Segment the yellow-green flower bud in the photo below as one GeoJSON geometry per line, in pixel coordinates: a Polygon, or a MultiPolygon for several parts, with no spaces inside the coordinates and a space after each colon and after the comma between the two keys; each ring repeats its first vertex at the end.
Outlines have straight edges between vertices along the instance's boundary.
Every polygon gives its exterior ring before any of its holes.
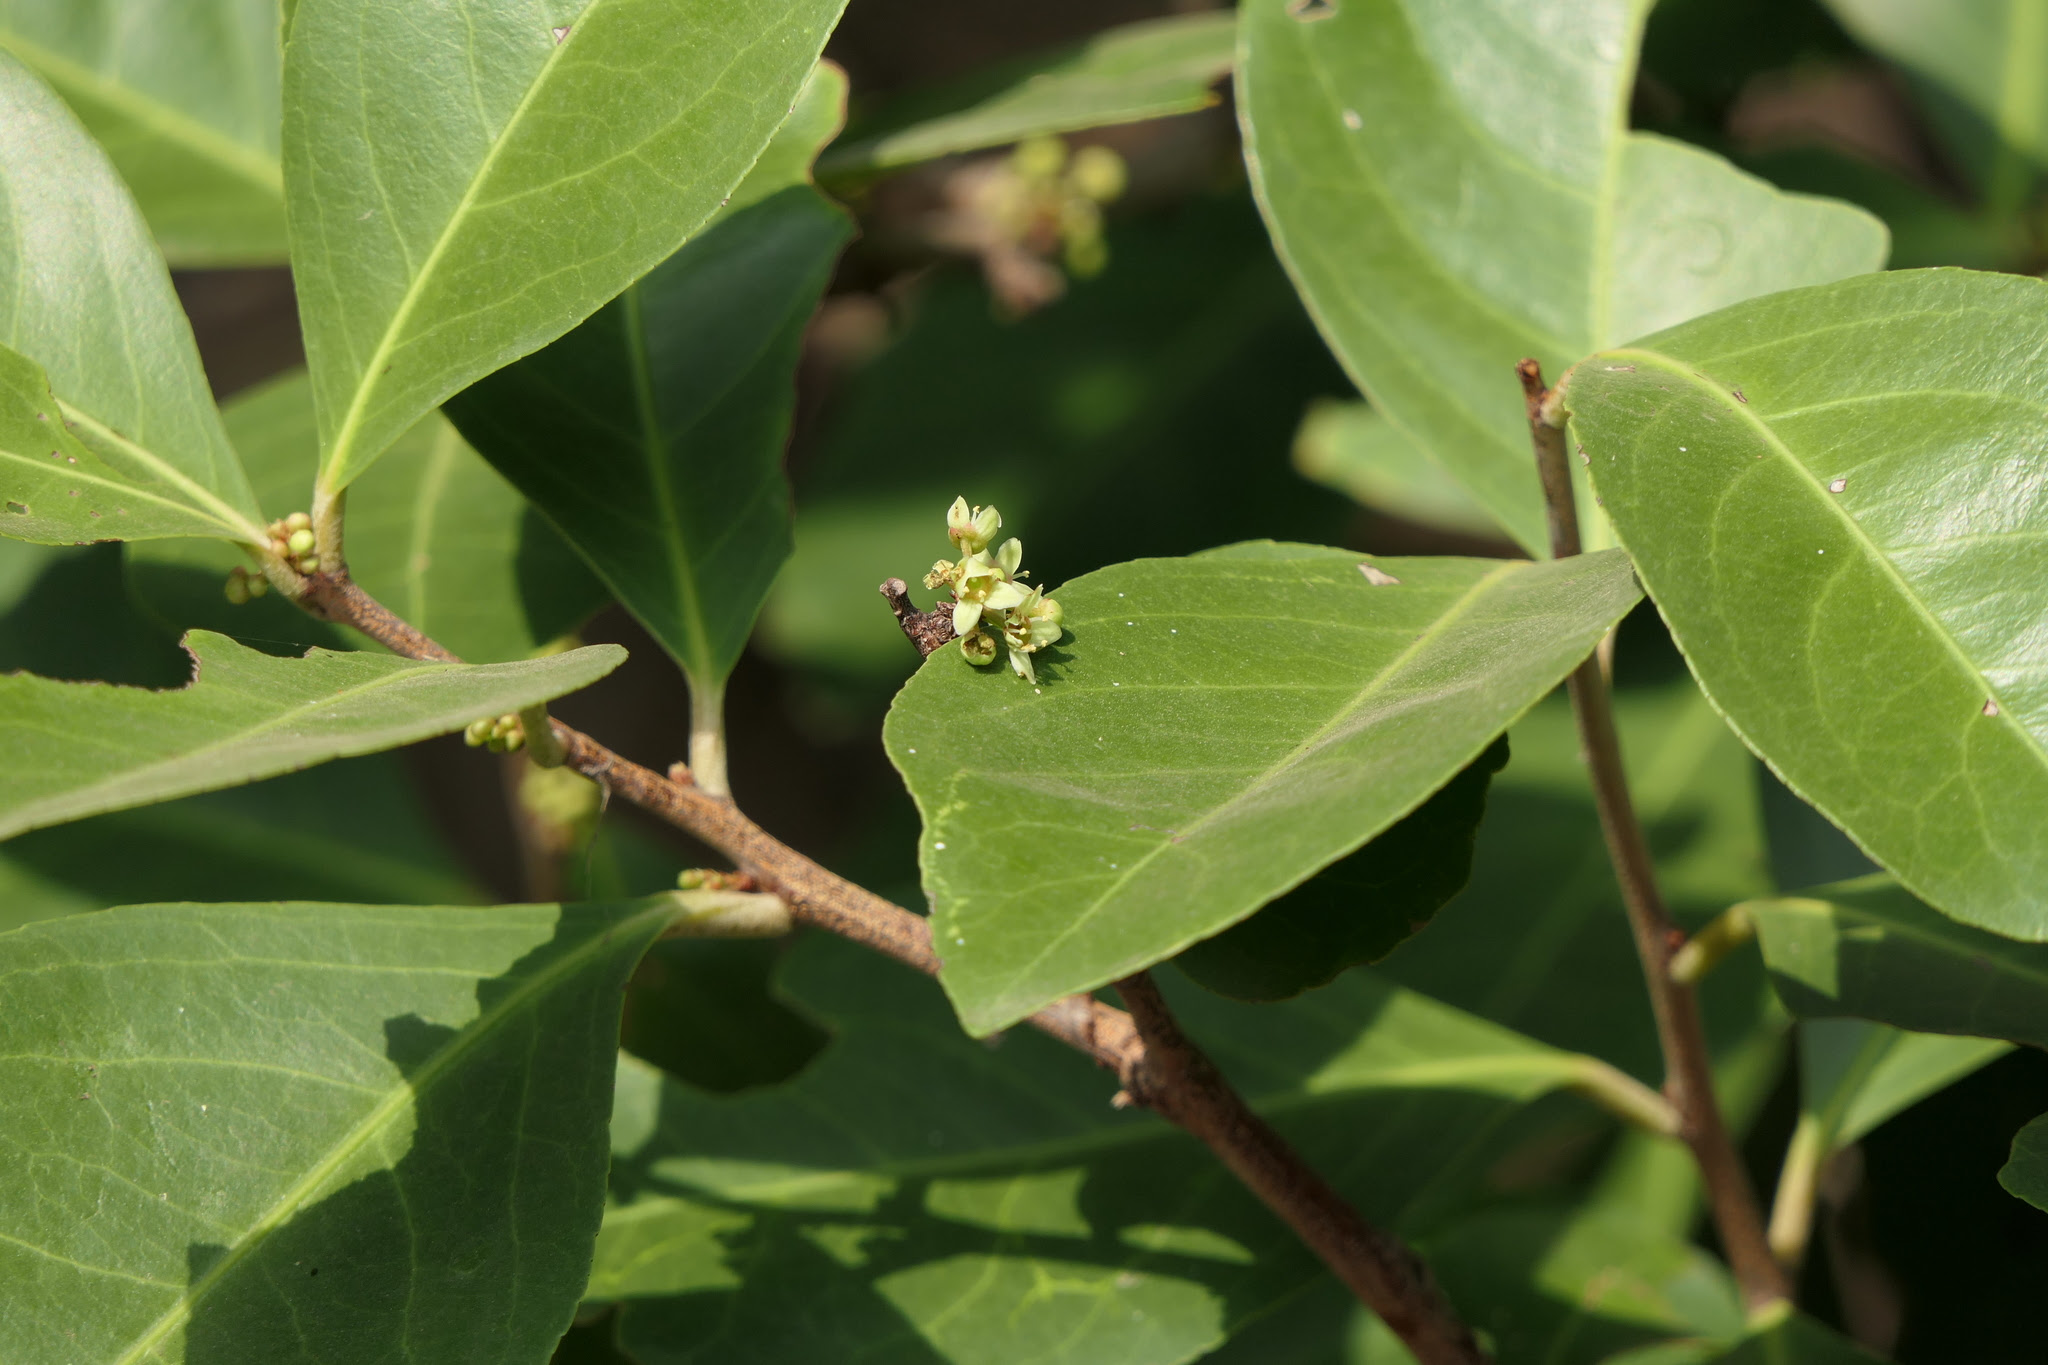
{"type": "Polygon", "coordinates": [[[224,596],[229,603],[236,605],[246,604],[250,599],[251,595],[249,579],[244,568],[238,565],[231,570],[224,586],[224,596]]]}
{"type": "Polygon", "coordinates": [[[287,539],[287,547],[294,556],[302,556],[311,552],[315,546],[315,535],[310,529],[302,528],[293,530],[287,539]]]}
{"type": "Polygon", "coordinates": [[[321,565],[320,557],[313,555],[306,555],[297,560],[297,567],[301,573],[309,575],[319,572],[321,565]]]}
{"type": "Polygon", "coordinates": [[[1048,179],[1057,176],[1067,161],[1067,147],[1063,140],[1055,136],[1040,136],[1027,139],[1016,146],[1011,158],[1011,166],[1017,174],[1028,179],[1048,179]]]}
{"type": "Polygon", "coordinates": [[[268,580],[260,573],[251,573],[247,579],[248,594],[252,598],[259,598],[266,595],[270,586],[268,580]]]}
{"type": "Polygon", "coordinates": [[[464,730],[464,742],[471,747],[482,746],[494,738],[493,729],[494,719],[486,717],[471,722],[464,730]]]}
{"type": "Polygon", "coordinates": [[[924,587],[935,590],[951,585],[954,580],[957,566],[951,561],[942,559],[936,561],[932,569],[923,579],[924,587]]]}
{"type": "Polygon", "coordinates": [[[960,650],[970,663],[984,665],[994,660],[997,648],[995,639],[982,629],[976,628],[969,633],[962,635],[959,640],[960,650]]]}
{"type": "Polygon", "coordinates": [[[1128,170],[1122,157],[1108,146],[1090,145],[1075,152],[1067,172],[1068,183],[1076,192],[1098,203],[1107,203],[1121,196],[1128,184],[1128,170]]]}
{"type": "Polygon", "coordinates": [[[524,746],[525,738],[523,727],[515,727],[502,738],[502,751],[508,753],[517,751],[524,746]]]}
{"type": "Polygon", "coordinates": [[[284,525],[288,531],[310,530],[312,522],[308,513],[302,511],[290,514],[284,521],[284,525]]]}

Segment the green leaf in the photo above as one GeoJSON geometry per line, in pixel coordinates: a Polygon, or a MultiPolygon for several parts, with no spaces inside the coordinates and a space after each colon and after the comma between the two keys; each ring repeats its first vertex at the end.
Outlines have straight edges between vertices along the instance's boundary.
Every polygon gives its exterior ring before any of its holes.
{"type": "Polygon", "coordinates": [[[346,1359],[545,1361],[571,1318],[600,1214],[620,993],[629,970],[672,912],[658,900],[620,904],[441,908],[307,904],[143,906],[33,925],[0,937],[0,1147],[17,1178],[0,1185],[0,1355],[13,1365],[260,1359],[290,1365],[346,1359]]]}
{"type": "MultiPolygon", "coordinates": [[[[790,547],[790,493],[781,465],[795,402],[794,379],[804,331],[852,227],[847,215],[809,186],[810,162],[844,117],[845,77],[822,63],[783,130],[708,229],[569,336],[474,386],[447,406],[450,415],[479,449],[562,531],[614,593],[685,669],[701,733],[717,731],[724,685],[790,547]]],[[[710,759],[693,743],[692,768],[708,783],[710,759]]]]}
{"type": "Polygon", "coordinates": [[[159,898],[178,901],[315,900],[402,904],[481,903],[487,899],[435,832],[434,823],[396,756],[371,754],[237,788],[105,815],[14,836],[0,850],[0,930],[43,919],[159,898]]]}
{"type": "Polygon", "coordinates": [[[1074,47],[1000,66],[944,88],[897,100],[871,119],[861,120],[820,162],[820,173],[830,178],[849,177],[1026,139],[1195,111],[1217,103],[1216,83],[1231,71],[1236,18],[1227,10],[1143,21],[1109,29],[1074,47]]]}
{"type": "Polygon", "coordinates": [[[1175,964],[1200,984],[1223,995],[1246,1001],[1278,1001],[1325,984],[1350,967],[1378,961],[1428,923],[1435,912],[1464,886],[1470,875],[1476,834],[1491,778],[1509,759],[1504,735],[1422,804],[1363,846],[1215,937],[1193,944],[1175,957],[1175,964]]]}
{"type": "Polygon", "coordinates": [[[1827,889],[1824,895],[1750,902],[1764,954],[1780,997],[1793,1012],[1804,1017],[1857,1016],[1924,1033],[1958,1034],[2048,1046],[2048,946],[2018,943],[1956,922],[1936,912],[1884,877],[1873,877],[1827,889]]]}
{"type": "Polygon", "coordinates": [[[1626,113],[1646,0],[1543,0],[1506,11],[1418,3],[1302,5],[1290,0],[1247,0],[1237,83],[1249,166],[1277,245],[1328,342],[1382,415],[1456,476],[1515,539],[1535,551],[1548,543],[1513,364],[1534,355],[1552,376],[1588,352],[1748,297],[1878,269],[1884,261],[1885,231],[1873,217],[1844,205],[1782,194],[1704,151],[1627,130],[1626,113]]]}
{"type": "Polygon", "coordinates": [[[1054,1000],[1144,968],[1240,920],[1409,813],[1565,675],[1638,597],[1624,558],[1604,553],[1563,566],[1455,559],[1388,559],[1374,570],[1400,581],[1375,587],[1356,553],[1262,541],[1182,560],[1140,560],[1092,573],[1059,588],[1068,636],[1042,654],[1035,688],[1000,666],[977,670],[952,647],[935,653],[895,699],[884,739],[926,822],[919,854],[946,986],[971,1033],[1000,1029],[1054,1000]]]}
{"type": "MultiPolygon", "coordinates": [[[[1327,1272],[1200,1147],[1151,1116],[1107,1104],[1114,1083],[1080,1056],[1027,1029],[1006,1036],[999,1051],[963,1037],[928,982],[836,939],[804,939],[784,962],[785,994],[837,1029],[821,1056],[788,1084],[731,1096],[712,1096],[623,1060],[613,1125],[613,1192],[590,1285],[592,1300],[623,1300],[622,1342],[643,1365],[689,1360],[760,1361],[867,1358],[999,1365],[1060,1360],[1149,1365],[1188,1360],[1327,1281],[1327,1272]]],[[[1358,971],[1309,1000],[1276,1006],[1236,1006],[1161,975],[1179,1017],[1250,1099],[1371,1217],[1401,1229],[1439,1216],[1499,1158],[1497,1129],[1517,1105],[1577,1078],[1590,1061],[1545,1048],[1358,971]]]]}
{"type": "Polygon", "coordinates": [[[2048,531],[2048,463],[2040,458],[2048,383],[2030,357],[2048,325],[2048,286],[2036,280],[1956,271],[1896,272],[1754,301],[1581,363],[1562,387],[1608,513],[1710,699],[1788,785],[1924,898],[1961,920],[2022,938],[2048,938],[2048,719],[2048,672],[2041,667],[2039,625],[2048,605],[2038,546],[2048,531]]]}
{"type": "Polygon", "coordinates": [[[1999,1171],[1999,1182],[2010,1194],[2048,1212],[2048,1114],[2027,1123],[2014,1137],[2010,1159],[1999,1171]]]}
{"type": "Polygon", "coordinates": [[[292,20],[284,77],[285,169],[293,262],[322,437],[321,490],[336,495],[433,406],[471,383],[562,335],[695,234],[733,190],[792,107],[844,0],[737,6],[722,0],[524,0],[487,6],[424,9],[408,0],[302,0],[292,20]]]}
{"type": "Polygon", "coordinates": [[[1827,1152],[1852,1144],[1890,1118],[2010,1051],[2011,1044],[1995,1040],[1911,1032],[1856,1019],[1811,1019],[1800,1025],[1799,1036],[1802,1118],[1811,1114],[1821,1125],[1827,1152]]]}
{"type": "Polygon", "coordinates": [[[190,331],[154,242],[115,170],[63,103],[11,56],[0,52],[0,534],[52,543],[202,534],[258,543],[263,539],[255,498],[219,421],[190,331]]]}
{"type": "Polygon", "coordinates": [[[365,654],[315,650],[303,659],[276,659],[209,632],[194,631],[185,642],[197,666],[193,683],[182,690],[160,692],[95,684],[66,683],[20,674],[0,676],[0,750],[10,757],[0,776],[0,840],[28,829],[252,781],[339,757],[375,752],[458,729],[480,716],[512,712],[585,686],[623,663],[626,651],[614,645],[595,646],[533,661],[490,665],[443,665],[365,654]]]}
{"type": "Polygon", "coordinates": [[[63,95],[129,185],[166,256],[182,267],[281,263],[286,253],[280,138],[280,33],[277,0],[207,0],[170,6],[139,4],[129,0],[8,0],[0,6],[0,43],[63,95]]]}
{"type": "MultiPolygon", "coordinates": [[[[573,630],[609,598],[607,592],[553,530],[438,414],[431,414],[398,440],[389,455],[349,490],[349,572],[364,589],[437,641],[472,663],[523,658],[573,630]]],[[[200,627],[235,635],[251,644],[343,645],[344,635],[275,596],[232,607],[221,596],[223,577],[242,556],[217,545],[185,539],[129,547],[130,578],[145,603],[177,630],[200,627]]],[[[303,509],[319,449],[310,388],[303,372],[296,372],[231,400],[223,410],[227,428],[246,464],[261,505],[276,515],[303,509]]]]}
{"type": "Polygon", "coordinates": [[[1364,403],[1318,400],[1303,420],[1293,450],[1294,466],[1308,478],[1347,495],[1362,505],[1422,525],[1475,536],[1497,537],[1498,524],[1448,471],[1406,435],[1364,403]]]}

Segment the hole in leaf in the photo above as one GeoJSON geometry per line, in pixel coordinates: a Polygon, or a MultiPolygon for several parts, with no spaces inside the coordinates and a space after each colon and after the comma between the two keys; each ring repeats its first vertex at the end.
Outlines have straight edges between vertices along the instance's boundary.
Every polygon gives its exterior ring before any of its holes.
{"type": "Polygon", "coordinates": [[[29,514],[30,508],[26,504],[9,500],[5,505],[7,512],[24,515],[29,514]]]}

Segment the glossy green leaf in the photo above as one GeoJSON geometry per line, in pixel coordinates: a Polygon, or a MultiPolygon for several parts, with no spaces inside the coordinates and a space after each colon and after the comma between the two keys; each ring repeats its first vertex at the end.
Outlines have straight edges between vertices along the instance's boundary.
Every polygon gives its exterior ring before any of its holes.
{"type": "Polygon", "coordinates": [[[1282,1000],[1323,985],[1353,966],[1378,961],[1428,923],[1437,910],[1465,885],[1470,875],[1476,835],[1491,778],[1509,759],[1504,736],[1415,809],[1364,845],[1219,935],[1190,946],[1173,959],[1196,982],[1225,996],[1248,1001],[1282,1000]]]}
{"type": "Polygon", "coordinates": [[[1784,781],[1929,902],[1963,921],[2020,937],[2048,939],[2048,751],[2048,555],[2047,381],[2031,356],[2048,326],[2048,284],[2011,276],[1931,271],[1890,273],[1754,301],[1579,364],[1562,388],[1607,511],[1707,694],[1784,781]]]}
{"type": "Polygon", "coordinates": [[[1089,574],[1058,589],[1068,634],[1040,655],[1036,687],[1001,666],[974,668],[952,647],[935,653],[895,699],[884,739],[925,820],[919,855],[947,988],[970,1032],[994,1031],[1069,993],[1102,985],[1234,924],[1412,811],[1575,666],[1638,596],[1625,559],[1608,553],[1561,565],[1450,559],[1385,559],[1374,571],[1399,581],[1375,586],[1356,553],[1259,541],[1182,560],[1140,560],[1089,574]]]}
{"type": "MultiPolygon", "coordinates": [[[[738,1362],[865,1358],[985,1365],[1064,1360],[1149,1365],[1189,1360],[1325,1281],[1326,1271],[1200,1147],[1151,1116],[1107,1104],[1114,1082],[1073,1052],[1026,1028],[993,1049],[963,1037],[929,983],[841,941],[814,936],[795,947],[782,972],[786,994],[837,1029],[822,1055],[788,1084],[738,1095],[710,1096],[631,1061],[622,1062],[613,1129],[613,1190],[590,1287],[592,1299],[624,1301],[621,1339],[642,1365],[709,1359],[738,1362]]],[[[1439,1217],[1499,1155],[1495,1131],[1514,1107],[1578,1076],[1590,1060],[1546,1049],[1364,973],[1351,973],[1312,1000],[1273,1006],[1234,1005],[1161,976],[1180,1018],[1236,1084],[1370,1216],[1396,1228],[1439,1217]]]]}
{"type": "Polygon", "coordinates": [[[1192,112],[1217,103],[1216,83],[1229,73],[1234,58],[1235,16],[1227,10],[1149,20],[1106,30],[1074,48],[997,67],[949,87],[903,98],[856,125],[820,162],[820,172],[829,177],[852,176],[1052,134],[1192,112]]]}
{"type": "Polygon", "coordinates": [[[122,0],[7,0],[0,4],[0,44],[41,75],[71,106],[126,180],[167,258],[182,267],[279,263],[286,255],[280,140],[280,26],[277,0],[217,0],[172,4],[122,0]]]}
{"type": "Polygon", "coordinates": [[[52,543],[197,534],[261,542],[260,518],[252,491],[223,430],[187,323],[156,246],[115,170],[63,103],[12,57],[0,52],[0,534],[52,543]]]}
{"type": "Polygon", "coordinates": [[[1805,1017],[1854,1016],[1924,1033],[1958,1034],[2048,1046],[2048,946],[2021,943],[1957,923],[1929,908],[1887,878],[1873,877],[1827,889],[1822,895],[1750,902],[1774,985],[1789,1008],[1805,1017]]]}
{"type": "Polygon", "coordinates": [[[1886,248],[1884,228],[1860,209],[1781,193],[1702,150],[1627,130],[1626,113],[1646,0],[1541,0],[1504,9],[1398,1],[1310,6],[1290,0],[1247,0],[1238,75],[1239,105],[1255,187],[1282,256],[1330,345],[1383,416],[1456,475],[1508,532],[1530,549],[1548,546],[1514,363],[1534,355],[1552,376],[1585,354],[1740,299],[1880,268],[1886,248]]]}
{"type": "Polygon", "coordinates": [[[10,758],[0,775],[0,838],[73,819],[235,785],[341,757],[374,752],[459,729],[480,716],[511,712],[586,686],[624,662],[625,650],[605,644],[532,661],[489,665],[441,665],[367,654],[314,651],[303,659],[275,659],[212,633],[194,631],[186,640],[197,670],[191,686],[171,692],[62,682],[21,674],[0,676],[0,747],[10,758]]]}
{"type": "Polygon", "coordinates": [[[321,900],[384,904],[478,904],[488,899],[435,832],[434,823],[395,755],[369,755],[236,788],[108,814],[15,836],[0,846],[0,931],[44,919],[159,898],[178,901],[321,900]]]}
{"type": "Polygon", "coordinates": [[[724,784],[716,744],[724,685],[790,547],[790,492],[781,466],[795,402],[794,377],[805,329],[852,229],[848,216],[809,185],[811,160],[844,118],[845,77],[823,63],[763,158],[704,232],[573,333],[461,394],[446,410],[478,448],[562,531],[619,599],[685,668],[697,717],[691,762],[701,782],[724,784]]]}
{"type": "MultiPolygon", "coordinates": [[[[574,629],[609,598],[602,586],[548,524],[436,413],[399,438],[389,455],[349,490],[348,555],[351,574],[366,591],[466,661],[497,662],[525,657],[574,629]]],[[[185,539],[132,546],[128,551],[130,579],[145,605],[177,631],[197,627],[222,631],[270,650],[308,644],[339,646],[362,638],[315,620],[276,595],[231,607],[220,594],[226,573],[243,558],[231,548],[185,539]]],[[[319,444],[308,382],[301,371],[234,398],[222,413],[263,507],[275,517],[305,508],[319,444]]]]}
{"type": "Polygon", "coordinates": [[[287,1365],[349,1359],[547,1361],[586,1277],[604,1189],[605,1131],[621,992],[627,973],[672,911],[660,900],[619,904],[435,908],[307,904],[142,906],[33,925],[0,937],[0,1149],[11,1178],[0,1185],[0,1356],[14,1365],[262,1360],[287,1365]]]}
{"type": "Polygon", "coordinates": [[[1478,536],[1497,536],[1498,524],[1439,462],[1365,403],[1322,400],[1310,409],[1297,435],[1293,453],[1295,467],[1303,476],[1343,493],[1367,507],[1427,526],[1478,536]]]}
{"type": "Polygon", "coordinates": [[[520,0],[487,6],[423,7],[409,0],[301,0],[292,19],[284,79],[285,169],[293,262],[322,437],[322,489],[339,492],[433,407],[460,389],[564,334],[696,233],[740,181],[793,105],[844,0],[520,0]]]}
{"type": "Polygon", "coordinates": [[[2010,1194],[2048,1212],[2048,1114],[2030,1122],[2015,1135],[2009,1160],[1999,1173],[2000,1183],[2010,1194]]]}

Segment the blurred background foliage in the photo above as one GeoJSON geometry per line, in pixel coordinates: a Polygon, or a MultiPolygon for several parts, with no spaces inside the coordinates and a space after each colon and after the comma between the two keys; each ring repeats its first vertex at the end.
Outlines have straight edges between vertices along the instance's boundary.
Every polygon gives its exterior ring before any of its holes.
{"type": "MultiPolygon", "coordinates": [[[[1117,152],[1129,180],[1104,206],[1024,230],[991,217],[989,186],[1018,169],[1006,148],[835,184],[861,225],[806,339],[788,467],[796,497],[796,548],[729,689],[733,786],[739,803],[780,838],[883,894],[916,905],[915,815],[880,746],[882,712],[916,661],[875,591],[887,575],[915,580],[944,548],[939,516],[955,494],[999,505],[1047,585],[1114,561],[1266,536],[1385,553],[1509,554],[1504,538],[1440,470],[1375,421],[1347,383],[1295,298],[1248,193],[1225,83],[1216,108],[1073,137],[1117,152]]],[[[521,760],[483,761],[452,738],[265,783],[31,834],[0,849],[0,926],[145,897],[456,902],[651,892],[709,856],[623,806],[574,817],[522,794],[521,760]],[[345,850],[320,845],[344,806],[355,831],[345,850]]],[[[1853,0],[1661,0],[1650,21],[1631,117],[1637,125],[1716,149],[1783,187],[1841,196],[1877,212],[1893,231],[1893,263],[2040,271],[2048,232],[2033,141],[1984,114],[1986,96],[1865,24],[1853,0]]],[[[1801,1296],[1819,1317],[1905,1362],[2041,1360],[2034,1289],[2048,1274],[2048,1218],[2003,1193],[1994,1177],[2014,1128],[2048,1106],[2048,1058],[2025,1047],[1877,1129],[1837,1165],[1801,1296]]],[[[1512,761],[1495,783],[1470,885],[1383,968],[1403,985],[1655,1080],[1654,1038],[1561,706],[1547,705],[1514,731],[1512,761]]],[[[1855,874],[1861,855],[1753,762],[1703,703],[1647,605],[1624,628],[1617,669],[1631,762],[1676,913],[1695,924],[1736,898],[1855,874]]],[[[176,638],[200,624],[280,652],[351,642],[276,602],[223,617],[213,585],[222,565],[185,563],[166,547],[55,549],[0,540],[0,670],[175,687],[189,672],[176,638]]],[[[728,1093],[795,1075],[828,1035],[772,993],[779,943],[659,944],[629,995],[626,1046],[692,1084],[728,1093]]],[[[1195,0],[854,0],[828,54],[850,74],[855,132],[929,89],[1127,21],[1218,7],[1195,0]]],[[[1519,1117],[1497,1185],[1532,1205],[1590,1191],[1687,1222],[1690,1178],[1572,1103],[1544,1101],[1519,1117]]],[[[294,368],[300,356],[289,278],[283,268],[185,269],[176,276],[217,393],[226,400],[294,368]]],[[[1768,1191],[1798,1103],[1782,1018],[1753,960],[1713,977],[1707,1005],[1735,1113],[1748,1118],[1756,1179],[1768,1191]]],[[[582,639],[627,644],[632,661],[558,710],[641,761],[663,764],[685,751],[689,715],[676,668],[621,610],[606,606],[580,626],[582,639]]],[[[594,585],[539,522],[510,510],[532,625],[588,604],[594,585]]],[[[569,1336],[558,1360],[610,1359],[598,1322],[569,1336]]],[[[1254,1359],[1256,1333],[1225,1352],[1254,1359]]]]}

